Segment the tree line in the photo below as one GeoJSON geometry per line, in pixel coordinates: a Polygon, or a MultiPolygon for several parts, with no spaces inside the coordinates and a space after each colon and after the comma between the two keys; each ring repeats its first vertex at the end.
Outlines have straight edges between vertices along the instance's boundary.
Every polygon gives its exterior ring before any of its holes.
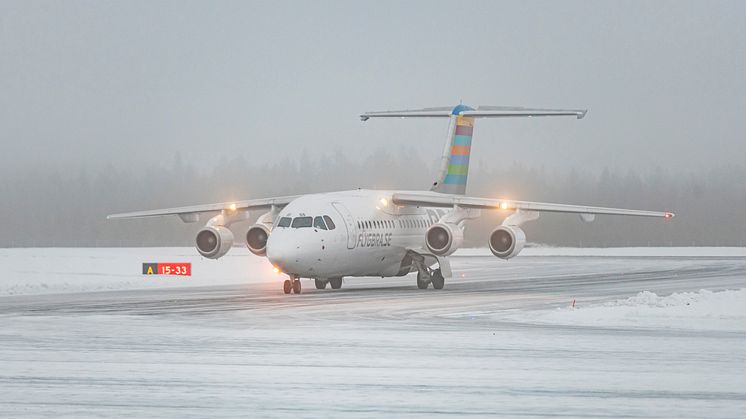
{"type": "MultiPolygon", "coordinates": [[[[105,215],[118,212],[283,195],[359,188],[394,189],[427,189],[434,179],[435,169],[424,162],[416,150],[404,148],[395,153],[380,150],[361,161],[354,161],[341,151],[315,158],[305,157],[277,161],[247,160],[242,157],[226,159],[212,169],[182,162],[178,156],[166,164],[141,170],[109,166],[99,169],[62,171],[39,168],[4,175],[0,181],[0,247],[59,246],[137,246],[192,245],[194,236],[202,224],[183,224],[177,217],[109,222],[105,215]]],[[[478,196],[617,207],[676,211],[677,217],[671,221],[599,215],[594,223],[584,223],[575,215],[543,214],[539,220],[524,225],[529,242],[563,246],[742,246],[746,240],[746,169],[742,167],[721,167],[701,173],[672,173],[660,168],[641,173],[612,169],[595,172],[577,169],[548,169],[524,166],[510,161],[472,161],[467,194],[478,196]]],[[[500,223],[505,214],[498,211],[485,211],[480,219],[468,222],[465,237],[466,246],[485,246],[489,232],[500,223]]],[[[231,227],[240,241],[250,222],[231,227]]]]}

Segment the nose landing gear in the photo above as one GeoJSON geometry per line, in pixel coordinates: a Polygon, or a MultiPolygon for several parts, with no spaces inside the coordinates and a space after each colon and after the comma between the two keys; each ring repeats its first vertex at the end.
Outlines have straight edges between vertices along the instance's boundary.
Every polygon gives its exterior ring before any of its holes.
{"type": "Polygon", "coordinates": [[[291,277],[290,279],[286,279],[283,284],[283,290],[285,294],[289,294],[292,292],[296,294],[300,294],[302,290],[300,279],[299,277],[291,277]]]}

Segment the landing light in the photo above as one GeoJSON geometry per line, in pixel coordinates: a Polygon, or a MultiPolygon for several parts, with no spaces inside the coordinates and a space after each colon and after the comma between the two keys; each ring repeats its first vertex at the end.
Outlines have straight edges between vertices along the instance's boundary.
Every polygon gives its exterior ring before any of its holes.
{"type": "Polygon", "coordinates": [[[503,201],[503,202],[500,203],[500,207],[503,211],[504,210],[508,209],[509,205],[508,202],[503,201]]]}
{"type": "Polygon", "coordinates": [[[667,212],[666,214],[665,212],[664,218],[666,219],[670,219],[674,217],[676,215],[673,213],[667,212]]]}
{"type": "Polygon", "coordinates": [[[229,208],[231,211],[235,211],[237,209],[237,205],[234,203],[232,204],[230,204],[229,208]]]}
{"type": "Polygon", "coordinates": [[[381,198],[379,202],[384,206],[387,206],[388,204],[388,202],[386,198],[381,198]]]}
{"type": "Polygon", "coordinates": [[[274,267],[273,270],[274,273],[276,274],[280,274],[281,272],[279,268],[278,267],[274,267]]]}

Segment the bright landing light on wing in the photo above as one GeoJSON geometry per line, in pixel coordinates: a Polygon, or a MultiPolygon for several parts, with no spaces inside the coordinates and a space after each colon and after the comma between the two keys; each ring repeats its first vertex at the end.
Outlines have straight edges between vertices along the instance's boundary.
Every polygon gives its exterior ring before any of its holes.
{"type": "Polygon", "coordinates": [[[273,270],[274,273],[276,274],[280,274],[281,272],[279,268],[278,267],[274,267],[273,270]]]}
{"type": "Polygon", "coordinates": [[[380,205],[387,206],[388,204],[388,200],[385,198],[381,198],[379,202],[382,204],[380,205]]]}
{"type": "Polygon", "coordinates": [[[508,209],[509,205],[508,202],[503,201],[503,202],[500,203],[500,207],[503,211],[504,210],[508,209]]]}
{"type": "Polygon", "coordinates": [[[230,204],[229,208],[231,211],[235,211],[237,208],[236,204],[234,203],[232,204],[230,204]]]}

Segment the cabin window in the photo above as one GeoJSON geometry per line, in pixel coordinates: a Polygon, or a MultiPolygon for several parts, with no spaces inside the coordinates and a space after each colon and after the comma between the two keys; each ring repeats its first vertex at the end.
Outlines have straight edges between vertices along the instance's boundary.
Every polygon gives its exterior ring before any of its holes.
{"type": "Polygon", "coordinates": [[[313,222],[313,218],[309,216],[304,216],[306,217],[297,217],[293,219],[292,224],[292,228],[306,228],[311,227],[313,222]]]}
{"type": "Polygon", "coordinates": [[[290,217],[281,217],[278,222],[277,225],[279,227],[288,227],[291,225],[291,221],[292,221],[290,217]]]}
{"type": "Polygon", "coordinates": [[[316,216],[314,219],[313,223],[313,227],[318,229],[327,230],[327,228],[323,219],[321,216],[316,216]]]}
{"type": "Polygon", "coordinates": [[[330,216],[327,215],[323,216],[323,217],[329,230],[334,230],[336,227],[333,221],[330,216]]]}

